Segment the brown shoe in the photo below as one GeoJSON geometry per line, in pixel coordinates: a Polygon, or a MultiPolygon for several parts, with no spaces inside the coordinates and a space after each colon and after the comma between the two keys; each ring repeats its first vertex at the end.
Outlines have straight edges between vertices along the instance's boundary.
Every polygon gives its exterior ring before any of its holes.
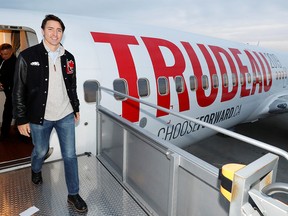
{"type": "Polygon", "coordinates": [[[68,200],[67,198],[68,203],[72,204],[77,211],[83,213],[83,212],[87,212],[88,210],[87,206],[85,202],[80,196],[81,195],[77,194],[75,195],[68,195],[68,200]]]}

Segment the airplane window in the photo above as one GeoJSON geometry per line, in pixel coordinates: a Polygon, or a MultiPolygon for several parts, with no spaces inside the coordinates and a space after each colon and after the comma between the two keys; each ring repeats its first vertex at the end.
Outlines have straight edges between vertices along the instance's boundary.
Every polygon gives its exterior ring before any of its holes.
{"type": "Polygon", "coordinates": [[[184,91],[184,84],[183,77],[181,76],[176,76],[175,79],[176,92],[179,93],[183,93],[184,91]]]}
{"type": "Polygon", "coordinates": [[[270,84],[271,79],[271,75],[270,72],[267,76],[267,79],[270,84]]]}
{"type": "MultiPolygon", "coordinates": [[[[116,91],[124,94],[128,94],[127,82],[123,79],[117,79],[113,81],[113,87],[114,91],[116,91]]],[[[122,100],[126,99],[126,97],[119,95],[115,93],[114,94],[114,98],[117,100],[122,100]]]]}
{"type": "Polygon", "coordinates": [[[258,73],[259,83],[263,82],[262,81],[262,75],[259,71],[258,73]]]}
{"type": "Polygon", "coordinates": [[[232,78],[233,86],[236,86],[237,82],[236,81],[237,79],[236,74],[232,73],[232,78]]]}
{"type": "Polygon", "coordinates": [[[100,84],[97,81],[93,80],[89,80],[85,81],[83,85],[84,91],[84,98],[86,102],[96,102],[97,100],[97,95],[96,93],[98,89],[100,84]]]}
{"type": "Polygon", "coordinates": [[[218,88],[219,87],[219,83],[218,76],[215,74],[212,75],[213,88],[218,88]]]}
{"type": "Polygon", "coordinates": [[[244,76],[241,72],[240,75],[240,81],[242,87],[244,83],[244,76]]]}
{"type": "Polygon", "coordinates": [[[254,72],[253,73],[253,83],[256,83],[257,74],[254,72]]]}
{"type": "Polygon", "coordinates": [[[197,80],[195,76],[190,76],[190,89],[193,91],[197,90],[198,85],[197,80]]]}
{"type": "Polygon", "coordinates": [[[166,77],[159,77],[158,80],[158,91],[160,95],[164,95],[168,94],[168,81],[166,77]]]}
{"type": "Polygon", "coordinates": [[[204,90],[207,90],[209,86],[208,82],[208,78],[207,75],[203,75],[202,78],[202,85],[204,90]]]}
{"type": "Polygon", "coordinates": [[[222,78],[223,80],[224,87],[228,87],[228,77],[227,73],[224,73],[222,78]]]}
{"type": "Polygon", "coordinates": [[[146,97],[150,94],[149,83],[148,79],[144,78],[139,78],[138,81],[138,88],[139,96],[142,97],[146,97]]]}
{"type": "Polygon", "coordinates": [[[251,82],[251,77],[250,73],[246,73],[248,82],[249,85],[251,82]]]}

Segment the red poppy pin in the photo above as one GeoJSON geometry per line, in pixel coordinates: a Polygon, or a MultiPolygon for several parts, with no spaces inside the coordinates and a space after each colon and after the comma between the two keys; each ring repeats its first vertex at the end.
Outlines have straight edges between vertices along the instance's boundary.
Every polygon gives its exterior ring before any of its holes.
{"type": "Polygon", "coordinates": [[[73,74],[74,73],[74,69],[75,65],[73,60],[69,60],[68,62],[67,60],[66,73],[69,74],[73,74]]]}

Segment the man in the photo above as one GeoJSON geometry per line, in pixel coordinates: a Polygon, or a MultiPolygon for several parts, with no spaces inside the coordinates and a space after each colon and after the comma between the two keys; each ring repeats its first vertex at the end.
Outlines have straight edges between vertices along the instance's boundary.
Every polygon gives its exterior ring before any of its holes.
{"type": "Polygon", "coordinates": [[[9,135],[11,124],[13,118],[12,111],[13,111],[12,104],[12,100],[13,78],[15,69],[16,57],[13,51],[13,49],[11,45],[7,43],[5,43],[0,46],[0,55],[2,59],[0,59],[0,90],[4,91],[6,97],[5,101],[3,114],[2,121],[1,134],[0,138],[1,140],[6,139],[9,135]]]}
{"type": "Polygon", "coordinates": [[[49,146],[50,135],[53,128],[56,130],[59,140],[62,155],[64,162],[65,178],[68,191],[68,197],[67,201],[73,205],[78,212],[86,212],[88,209],[86,204],[79,194],[79,187],[78,166],[75,145],[75,122],[80,120],[79,109],[79,102],[76,90],[76,78],[75,61],[73,55],[63,48],[60,43],[62,39],[65,28],[64,23],[57,17],[53,15],[47,15],[41,25],[43,37],[43,41],[39,44],[29,48],[20,53],[16,64],[13,95],[14,117],[16,121],[18,129],[21,134],[29,137],[31,132],[32,140],[34,146],[31,157],[32,181],[36,186],[42,184],[41,168],[49,146]]]}

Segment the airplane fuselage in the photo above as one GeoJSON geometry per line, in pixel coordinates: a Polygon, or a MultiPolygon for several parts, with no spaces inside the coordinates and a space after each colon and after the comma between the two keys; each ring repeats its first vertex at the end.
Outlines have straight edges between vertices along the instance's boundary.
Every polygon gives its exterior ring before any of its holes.
{"type": "MultiPolygon", "coordinates": [[[[76,61],[81,120],[77,128],[77,149],[79,153],[87,151],[96,153],[96,119],[95,104],[85,101],[83,84],[87,81],[95,80],[102,86],[118,91],[116,83],[123,87],[123,91],[136,98],[148,101],[159,106],[226,128],[230,128],[240,123],[253,121],[273,113],[287,112],[287,54],[264,49],[260,47],[197,35],[190,33],[124,23],[79,16],[56,14],[64,21],[66,28],[62,43],[67,50],[74,54],[76,61]],[[146,89],[143,94],[142,89],[146,89]],[[144,85],[140,85],[143,81],[144,85]]],[[[181,120],[162,111],[153,109],[129,99],[116,99],[102,94],[101,104],[108,107],[118,114],[163,139],[182,147],[192,144],[215,133],[210,130],[190,121],[181,120]]],[[[1,30],[14,30],[18,31],[29,28],[31,34],[35,34],[38,40],[28,45],[30,46],[42,40],[40,25],[45,14],[41,13],[0,9],[0,24],[1,30]]],[[[57,139],[54,134],[51,138],[56,148],[57,139]]],[[[58,154],[53,154],[52,160],[60,157],[60,150],[58,154]]]]}

